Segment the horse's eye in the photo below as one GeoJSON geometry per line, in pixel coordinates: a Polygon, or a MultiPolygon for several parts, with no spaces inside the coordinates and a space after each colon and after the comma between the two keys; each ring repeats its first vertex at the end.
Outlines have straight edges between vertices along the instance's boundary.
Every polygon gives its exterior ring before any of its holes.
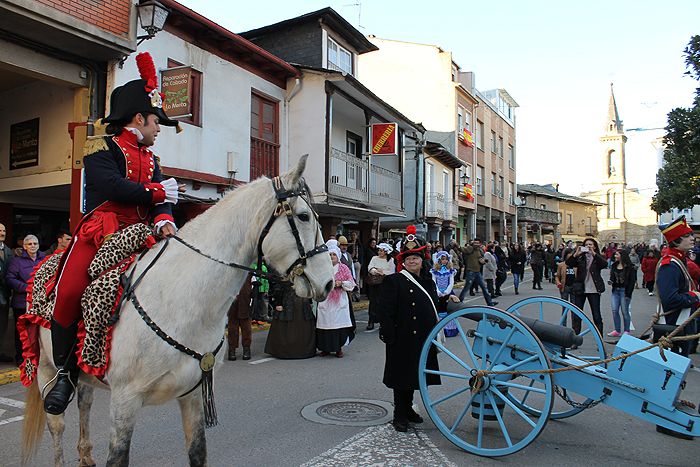
{"type": "Polygon", "coordinates": [[[307,222],[310,220],[310,217],[308,213],[301,213],[297,216],[300,221],[307,222]]]}

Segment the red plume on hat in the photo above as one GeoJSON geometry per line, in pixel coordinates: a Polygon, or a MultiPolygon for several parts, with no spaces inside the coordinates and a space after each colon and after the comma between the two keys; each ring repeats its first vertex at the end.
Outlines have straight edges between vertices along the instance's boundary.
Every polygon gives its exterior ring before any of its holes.
{"type": "Polygon", "coordinates": [[[409,225],[406,229],[406,233],[407,235],[410,234],[416,235],[417,231],[415,225],[409,225]]]}
{"type": "Polygon", "coordinates": [[[149,52],[141,52],[136,57],[136,62],[141,78],[147,82],[145,88],[146,92],[149,93],[158,87],[157,75],[152,57],[149,52]]]}

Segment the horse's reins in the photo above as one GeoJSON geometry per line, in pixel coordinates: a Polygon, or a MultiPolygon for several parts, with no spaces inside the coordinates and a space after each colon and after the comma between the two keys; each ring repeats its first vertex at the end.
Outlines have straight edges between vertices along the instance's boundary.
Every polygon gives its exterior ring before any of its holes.
{"type": "MultiPolygon", "coordinates": [[[[132,280],[137,267],[134,267],[128,276],[124,276],[122,281],[123,291],[112,320],[112,325],[118,321],[122,302],[126,299],[131,301],[134,307],[147,325],[159,337],[168,344],[179,351],[199,361],[202,376],[194,387],[178,397],[183,397],[191,393],[201,384],[204,410],[205,427],[212,427],[218,424],[213,394],[213,370],[215,363],[215,357],[224,344],[225,334],[214,351],[201,354],[181,344],[161,329],[149,316],[136,297],[135,290],[145,275],[160,258],[170,243],[170,239],[175,240],[204,257],[223,265],[234,268],[244,270],[258,277],[292,279],[296,276],[302,276],[309,257],[329,250],[325,244],[321,244],[306,252],[300,237],[299,231],[294,220],[294,212],[288,200],[292,198],[299,197],[306,202],[314,216],[318,220],[317,214],[306,198],[307,193],[306,186],[299,190],[285,190],[280,177],[274,177],[272,181],[277,201],[277,205],[260,235],[257,246],[258,257],[255,268],[250,267],[233,262],[222,261],[203,252],[195,246],[176,236],[166,238],[163,246],[150,263],[144,269],[135,281],[132,280]],[[262,263],[263,254],[262,245],[274,222],[283,212],[287,217],[300,257],[289,266],[283,276],[273,272],[262,272],[262,263]]],[[[308,278],[309,286],[313,289],[311,282],[308,278]]],[[[316,237],[318,241],[318,228],[316,237]]],[[[139,258],[143,258],[144,252],[139,258]]]]}

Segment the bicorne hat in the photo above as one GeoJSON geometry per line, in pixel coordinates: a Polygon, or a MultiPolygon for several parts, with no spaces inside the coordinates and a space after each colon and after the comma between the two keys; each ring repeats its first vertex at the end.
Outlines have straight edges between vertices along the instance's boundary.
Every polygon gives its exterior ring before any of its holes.
{"type": "Polygon", "coordinates": [[[422,259],[426,259],[426,245],[416,236],[416,227],[413,225],[409,225],[406,229],[406,235],[401,242],[400,251],[397,257],[397,270],[399,270],[401,265],[406,257],[411,256],[418,256],[422,259]]]}
{"type": "Polygon", "coordinates": [[[692,228],[687,224],[684,214],[666,225],[659,226],[667,242],[672,242],[689,233],[693,233],[692,228]]]}
{"type": "Polygon", "coordinates": [[[149,52],[143,52],[135,56],[141,79],[132,80],[121,86],[115,88],[112,92],[110,100],[110,114],[101,121],[107,124],[128,123],[136,113],[153,113],[159,118],[159,124],[173,127],[178,125],[179,121],[170,119],[163,110],[163,96],[158,90],[158,81],[153,60],[149,52]]]}

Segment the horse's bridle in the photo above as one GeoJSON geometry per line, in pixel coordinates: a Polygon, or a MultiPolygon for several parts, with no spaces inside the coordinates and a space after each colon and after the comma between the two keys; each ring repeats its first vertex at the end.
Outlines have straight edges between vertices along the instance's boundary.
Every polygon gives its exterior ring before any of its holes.
{"type": "MultiPolygon", "coordinates": [[[[277,202],[277,206],[262,231],[258,242],[257,249],[258,258],[256,265],[258,271],[261,271],[262,259],[264,255],[262,248],[263,241],[269,232],[276,219],[283,214],[285,214],[295,240],[299,258],[288,267],[285,272],[285,277],[291,280],[296,276],[303,275],[308,259],[319,253],[328,252],[328,246],[322,243],[317,245],[312,249],[306,252],[300,237],[299,231],[294,220],[294,212],[288,199],[298,197],[306,202],[314,217],[318,222],[318,217],[315,211],[307,199],[308,195],[306,184],[302,182],[302,188],[297,190],[286,190],[283,185],[279,176],[272,179],[273,188],[275,191],[277,202]]],[[[318,241],[318,230],[317,228],[316,241],[318,241]]]]}

